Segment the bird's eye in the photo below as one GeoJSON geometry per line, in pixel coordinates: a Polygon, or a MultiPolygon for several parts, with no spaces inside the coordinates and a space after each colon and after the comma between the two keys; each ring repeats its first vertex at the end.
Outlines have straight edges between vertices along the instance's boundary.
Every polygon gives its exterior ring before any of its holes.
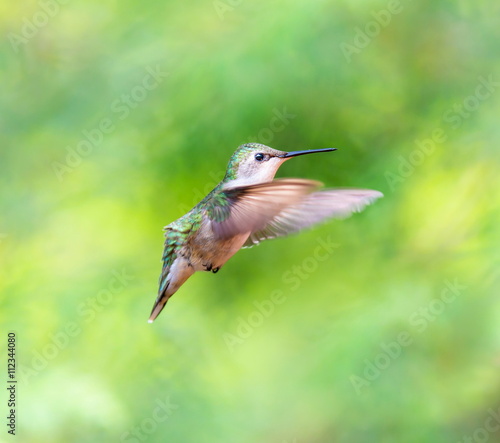
{"type": "Polygon", "coordinates": [[[260,162],[264,160],[264,154],[260,153],[256,153],[258,154],[255,154],[255,160],[260,162]]]}

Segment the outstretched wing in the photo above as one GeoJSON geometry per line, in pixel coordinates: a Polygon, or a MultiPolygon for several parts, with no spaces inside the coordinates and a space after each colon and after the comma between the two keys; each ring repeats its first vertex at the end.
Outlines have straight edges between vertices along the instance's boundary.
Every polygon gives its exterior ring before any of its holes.
{"type": "Polygon", "coordinates": [[[294,204],[287,207],[274,217],[270,219],[266,225],[262,228],[252,232],[244,246],[245,247],[250,247],[266,239],[270,239],[286,235],[297,232],[329,218],[346,218],[354,212],[359,212],[377,199],[383,196],[379,191],[359,189],[327,189],[306,195],[298,204],[294,204]]]}
{"type": "Polygon", "coordinates": [[[206,213],[211,223],[213,234],[219,239],[228,239],[241,234],[260,231],[276,216],[289,206],[299,204],[304,197],[319,187],[321,183],[315,181],[299,179],[283,179],[265,183],[220,190],[211,200],[206,213]]]}
{"type": "Polygon", "coordinates": [[[320,191],[316,191],[322,184],[315,181],[299,179],[280,179],[271,182],[223,190],[213,199],[207,211],[214,234],[221,239],[229,238],[238,234],[249,233],[249,237],[244,246],[248,247],[258,243],[263,240],[287,235],[301,230],[329,218],[341,218],[360,211],[366,206],[383,195],[378,191],[357,189],[328,189],[320,191]]]}

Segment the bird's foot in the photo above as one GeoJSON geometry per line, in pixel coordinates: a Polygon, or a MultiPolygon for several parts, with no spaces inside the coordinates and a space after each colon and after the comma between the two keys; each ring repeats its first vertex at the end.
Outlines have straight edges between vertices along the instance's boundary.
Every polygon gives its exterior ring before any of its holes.
{"type": "Polygon", "coordinates": [[[206,264],[202,265],[204,266],[206,271],[210,271],[214,273],[217,273],[219,271],[220,267],[215,267],[215,269],[211,263],[210,264],[206,264]]]}

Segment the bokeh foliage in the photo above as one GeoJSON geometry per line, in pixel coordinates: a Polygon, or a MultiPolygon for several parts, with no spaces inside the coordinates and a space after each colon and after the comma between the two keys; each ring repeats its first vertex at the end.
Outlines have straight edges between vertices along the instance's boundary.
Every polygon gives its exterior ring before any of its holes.
{"type": "MultiPolygon", "coordinates": [[[[3,40],[0,55],[0,180],[1,330],[18,332],[18,361],[24,366],[20,394],[18,442],[148,441],[159,442],[447,442],[478,434],[490,412],[500,407],[500,310],[499,306],[500,134],[498,1],[401,1],[401,10],[363,46],[346,58],[345,49],[392,1],[223,1],[163,2],[98,1],[56,3],[48,1],[3,2],[0,17],[3,40]],[[259,141],[284,150],[336,146],[339,152],[298,158],[285,164],[277,175],[319,179],[329,186],[355,186],[381,190],[385,198],[348,220],[331,222],[292,238],[276,240],[239,253],[216,275],[197,273],[172,299],[154,325],[145,323],[156,294],[162,248],[162,227],[185,212],[222,177],[228,158],[240,142],[259,141]],[[406,330],[412,342],[363,386],[352,381],[377,360],[384,367],[380,354],[406,330]],[[241,334],[242,325],[277,290],[283,302],[232,349],[225,334],[241,334]],[[79,157],[67,158],[106,118],[113,128],[79,157]],[[152,90],[139,89],[151,69],[168,73],[152,90]],[[438,304],[447,281],[463,287],[451,302],[438,304]],[[44,26],[36,26],[32,37],[18,41],[29,21],[43,23],[43,11],[53,11],[44,26]],[[174,406],[166,420],[154,420],[155,407],[168,399],[174,406]],[[337,244],[324,260],[313,258],[321,241],[337,244]],[[271,123],[278,112],[294,115],[278,128],[271,123]],[[477,87],[490,77],[491,92],[477,97],[477,87]],[[441,137],[432,146],[428,141],[437,129],[441,137]],[[116,272],[130,276],[116,286],[116,272]],[[135,441],[132,435],[134,426],[143,430],[135,441]],[[426,154],[416,141],[431,147],[426,154]]],[[[489,441],[500,441],[500,434],[488,433],[489,441]]],[[[0,441],[11,441],[2,430],[0,441]]]]}

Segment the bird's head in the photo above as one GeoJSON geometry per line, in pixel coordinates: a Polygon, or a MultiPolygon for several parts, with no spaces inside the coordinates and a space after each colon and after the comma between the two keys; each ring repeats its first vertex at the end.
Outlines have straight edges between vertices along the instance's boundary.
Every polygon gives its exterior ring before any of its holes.
{"type": "Polygon", "coordinates": [[[250,143],[239,146],[230,159],[224,179],[224,182],[232,187],[249,185],[267,182],[271,181],[274,177],[281,164],[293,157],[310,153],[334,151],[335,148],[320,149],[288,152],[276,150],[265,145],[256,143],[250,143]]]}

